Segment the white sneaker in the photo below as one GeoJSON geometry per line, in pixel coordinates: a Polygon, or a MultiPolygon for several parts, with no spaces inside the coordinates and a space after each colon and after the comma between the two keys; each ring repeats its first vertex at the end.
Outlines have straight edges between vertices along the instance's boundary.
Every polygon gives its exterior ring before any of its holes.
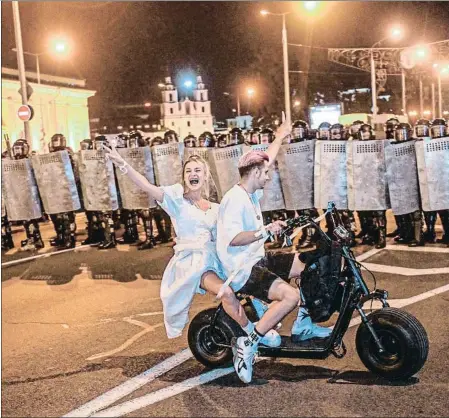
{"type": "Polygon", "coordinates": [[[306,309],[300,308],[297,318],[293,324],[291,334],[291,338],[293,342],[297,342],[304,341],[314,338],[326,338],[330,336],[333,331],[329,328],[319,326],[313,323],[306,309]]]}
{"type": "Polygon", "coordinates": [[[234,355],[233,362],[235,371],[242,382],[247,383],[247,384],[251,382],[252,378],[253,365],[255,361],[256,357],[257,349],[257,344],[252,345],[248,338],[249,337],[239,337],[238,339],[233,341],[232,348],[234,355]]]}
{"type": "MultiPolygon", "coordinates": [[[[260,343],[266,346],[276,348],[274,347],[279,347],[281,344],[281,337],[277,331],[273,329],[269,331],[265,334],[265,335],[260,341],[260,343]]],[[[253,323],[249,321],[249,325],[246,330],[244,329],[245,333],[248,335],[254,330],[257,323],[253,323]]]]}

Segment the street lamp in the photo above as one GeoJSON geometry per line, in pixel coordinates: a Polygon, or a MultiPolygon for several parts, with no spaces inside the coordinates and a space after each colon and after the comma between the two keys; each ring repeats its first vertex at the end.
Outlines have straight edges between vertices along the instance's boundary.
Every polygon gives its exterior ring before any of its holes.
{"type": "Polygon", "coordinates": [[[247,89],[248,101],[248,113],[250,112],[251,106],[251,100],[255,93],[255,90],[253,88],[249,88],[247,89]]]}
{"type": "Polygon", "coordinates": [[[443,117],[442,104],[442,96],[441,77],[444,76],[448,76],[449,74],[449,65],[446,61],[446,63],[434,63],[433,66],[436,69],[438,82],[438,103],[439,117],[441,118],[443,117]]]}
{"type": "MultiPolygon", "coordinates": [[[[371,46],[370,51],[371,76],[372,103],[373,120],[377,115],[377,93],[376,78],[376,74],[374,56],[374,51],[373,51],[375,47],[383,42],[388,39],[399,39],[403,36],[403,31],[398,27],[393,27],[388,35],[380,40],[376,42],[371,46]]],[[[404,102],[403,107],[405,110],[404,102]]],[[[403,89],[404,91],[404,84],[403,89]]]]}
{"type": "MultiPolygon", "coordinates": [[[[38,53],[34,53],[23,51],[23,54],[27,55],[34,56],[36,60],[36,66],[37,80],[38,84],[41,84],[40,75],[40,70],[39,57],[43,55],[54,53],[58,56],[63,56],[67,54],[69,50],[68,42],[64,41],[60,39],[53,39],[51,42],[51,50],[38,53]]],[[[13,51],[17,52],[17,48],[12,48],[13,51]]]]}
{"type": "Polygon", "coordinates": [[[285,108],[286,120],[291,121],[290,95],[289,79],[288,56],[287,33],[286,26],[286,15],[290,14],[290,12],[282,13],[272,13],[266,10],[262,10],[260,13],[264,16],[269,15],[282,16],[282,36],[283,58],[284,82],[284,94],[285,108]]]}

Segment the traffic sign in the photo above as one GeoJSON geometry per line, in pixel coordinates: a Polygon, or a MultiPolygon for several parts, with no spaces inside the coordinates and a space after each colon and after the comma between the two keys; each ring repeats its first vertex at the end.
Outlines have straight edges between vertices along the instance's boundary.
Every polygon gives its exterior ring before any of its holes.
{"type": "Polygon", "coordinates": [[[32,107],[28,105],[21,105],[18,110],[17,113],[18,116],[20,120],[25,121],[29,121],[33,118],[34,114],[34,111],[32,107]]]}

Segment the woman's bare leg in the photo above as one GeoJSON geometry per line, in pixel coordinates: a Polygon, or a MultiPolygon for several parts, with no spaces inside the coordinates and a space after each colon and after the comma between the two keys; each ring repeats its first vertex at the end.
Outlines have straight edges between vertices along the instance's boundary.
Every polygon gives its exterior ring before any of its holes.
{"type": "MultiPolygon", "coordinates": [[[[238,300],[235,295],[233,291],[230,287],[227,287],[221,299],[225,312],[233,319],[242,327],[246,327],[248,324],[248,319],[244,311],[243,307],[238,300]]],[[[217,295],[220,289],[224,282],[212,271],[208,271],[202,275],[201,282],[201,287],[205,290],[217,295]]]]}

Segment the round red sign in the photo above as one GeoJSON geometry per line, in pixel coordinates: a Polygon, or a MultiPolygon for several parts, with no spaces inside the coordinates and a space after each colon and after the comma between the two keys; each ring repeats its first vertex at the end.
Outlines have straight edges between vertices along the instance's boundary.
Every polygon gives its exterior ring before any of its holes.
{"type": "Polygon", "coordinates": [[[20,120],[25,121],[30,121],[32,118],[34,114],[34,112],[31,106],[27,105],[21,105],[18,110],[17,113],[18,116],[20,120]]]}

